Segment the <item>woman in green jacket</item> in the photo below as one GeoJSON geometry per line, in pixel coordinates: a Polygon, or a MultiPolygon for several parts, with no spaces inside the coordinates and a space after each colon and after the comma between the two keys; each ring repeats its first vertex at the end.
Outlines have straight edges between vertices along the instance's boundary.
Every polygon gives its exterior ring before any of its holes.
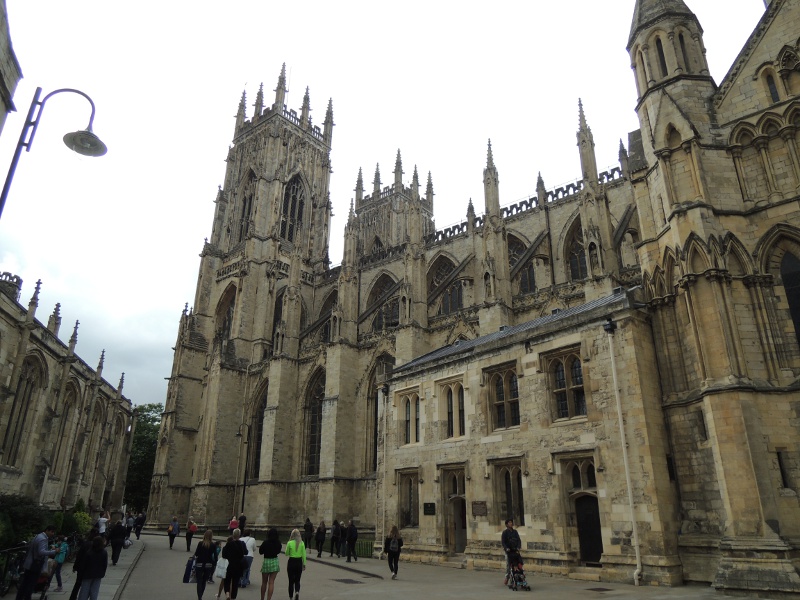
{"type": "Polygon", "coordinates": [[[289,599],[299,600],[300,582],[302,574],[306,566],[306,549],[301,534],[298,529],[294,529],[291,533],[290,539],[286,547],[285,553],[288,557],[287,572],[289,579],[289,599]]]}

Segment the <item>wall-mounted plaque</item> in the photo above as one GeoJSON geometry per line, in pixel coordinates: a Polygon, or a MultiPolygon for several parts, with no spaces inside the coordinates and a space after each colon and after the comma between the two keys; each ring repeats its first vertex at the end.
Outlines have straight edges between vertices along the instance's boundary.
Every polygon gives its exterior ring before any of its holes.
{"type": "Polygon", "coordinates": [[[423,506],[423,511],[424,515],[435,515],[436,513],[435,507],[435,503],[424,503],[423,506]]]}
{"type": "Polygon", "coordinates": [[[487,507],[487,503],[484,501],[472,501],[472,513],[475,518],[479,516],[483,517],[487,516],[488,512],[487,507]]]}

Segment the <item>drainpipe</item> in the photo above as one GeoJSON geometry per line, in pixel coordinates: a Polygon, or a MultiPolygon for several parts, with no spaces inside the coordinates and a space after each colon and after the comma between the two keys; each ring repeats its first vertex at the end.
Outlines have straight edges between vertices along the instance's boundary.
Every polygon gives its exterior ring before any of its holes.
{"type": "MultiPolygon", "coordinates": [[[[381,529],[381,536],[377,540],[380,544],[385,539],[386,517],[386,510],[387,466],[386,462],[387,452],[387,428],[389,388],[388,384],[384,384],[380,389],[380,404],[383,408],[383,481],[381,486],[376,486],[378,489],[383,488],[382,516],[380,525],[381,529]]],[[[376,535],[377,533],[377,523],[376,525],[376,535]]]]}
{"type": "Polygon", "coordinates": [[[619,425],[620,437],[627,487],[627,491],[632,529],[633,541],[636,559],[636,569],[634,573],[634,584],[638,586],[642,571],[642,564],[637,522],[635,517],[630,468],[629,465],[628,450],[625,432],[621,400],[619,391],[613,339],[617,325],[610,316],[603,327],[608,336],[609,348],[611,360],[613,382],[619,425]]]}

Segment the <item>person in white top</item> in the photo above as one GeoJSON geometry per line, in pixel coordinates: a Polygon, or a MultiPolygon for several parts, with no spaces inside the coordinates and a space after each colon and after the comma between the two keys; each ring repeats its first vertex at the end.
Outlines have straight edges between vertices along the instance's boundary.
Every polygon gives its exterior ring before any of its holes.
{"type": "Polygon", "coordinates": [[[107,526],[110,516],[108,512],[101,511],[98,518],[97,523],[98,531],[101,537],[106,537],[107,526]]]}
{"type": "Polygon", "coordinates": [[[254,537],[251,537],[251,533],[250,529],[245,529],[241,538],[240,539],[245,545],[247,549],[247,554],[245,558],[247,565],[242,575],[239,587],[244,588],[250,585],[250,576],[251,566],[257,551],[257,543],[254,537]]]}

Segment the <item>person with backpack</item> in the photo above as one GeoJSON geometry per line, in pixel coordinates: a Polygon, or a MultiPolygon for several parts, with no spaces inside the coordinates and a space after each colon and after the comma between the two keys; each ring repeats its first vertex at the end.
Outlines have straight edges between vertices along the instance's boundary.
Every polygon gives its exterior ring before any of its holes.
{"type": "Polygon", "coordinates": [[[389,536],[385,539],[384,551],[387,555],[388,559],[389,568],[392,573],[392,580],[397,579],[398,567],[400,551],[403,545],[403,540],[400,536],[397,526],[393,524],[389,536]]]}

